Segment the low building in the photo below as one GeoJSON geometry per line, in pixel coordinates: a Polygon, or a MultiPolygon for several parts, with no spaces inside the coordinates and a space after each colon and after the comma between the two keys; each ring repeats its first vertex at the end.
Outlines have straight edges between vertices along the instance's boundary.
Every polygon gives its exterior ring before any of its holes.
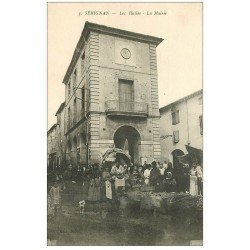
{"type": "Polygon", "coordinates": [[[47,135],[47,158],[48,162],[47,163],[48,167],[50,170],[54,170],[56,168],[57,164],[57,124],[55,124],[48,130],[47,135]]]}
{"type": "Polygon", "coordinates": [[[187,153],[185,144],[198,149],[202,149],[203,139],[203,114],[202,110],[203,94],[202,90],[193,93],[172,103],[160,108],[160,116],[161,114],[160,123],[161,147],[162,154],[161,159],[163,161],[171,161],[175,165],[176,161],[176,157],[187,153]]]}

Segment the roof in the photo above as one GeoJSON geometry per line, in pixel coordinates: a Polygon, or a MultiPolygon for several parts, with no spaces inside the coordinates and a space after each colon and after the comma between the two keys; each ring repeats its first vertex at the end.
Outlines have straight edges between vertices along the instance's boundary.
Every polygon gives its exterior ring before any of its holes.
{"type": "Polygon", "coordinates": [[[160,113],[161,113],[168,110],[170,108],[177,104],[187,100],[198,95],[203,93],[203,89],[199,90],[182,98],[175,101],[159,109],[160,113]]]}
{"type": "Polygon", "coordinates": [[[157,47],[164,39],[148,35],[138,33],[124,30],[93,23],[86,21],[83,30],[80,37],[75,49],[74,53],[63,80],[64,85],[68,80],[70,75],[80,55],[90,31],[93,31],[98,33],[107,34],[114,36],[121,37],[146,43],[155,44],[157,47]]]}
{"type": "Polygon", "coordinates": [[[61,112],[65,106],[65,102],[63,102],[60,106],[55,115],[57,115],[58,113],[62,113],[61,112]]]}
{"type": "Polygon", "coordinates": [[[56,128],[57,124],[55,123],[47,132],[48,135],[52,130],[56,128]]]}

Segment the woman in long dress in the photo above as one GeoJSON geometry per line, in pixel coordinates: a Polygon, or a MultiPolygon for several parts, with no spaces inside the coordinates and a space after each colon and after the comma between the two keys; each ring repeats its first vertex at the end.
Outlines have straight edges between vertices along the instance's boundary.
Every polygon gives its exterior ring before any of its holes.
{"type": "Polygon", "coordinates": [[[112,199],[112,191],[110,187],[111,187],[111,181],[110,183],[111,177],[111,175],[109,171],[109,167],[106,166],[102,174],[102,181],[101,196],[102,200],[106,201],[108,199],[112,199]]]}
{"type": "Polygon", "coordinates": [[[61,188],[59,184],[58,179],[51,188],[49,192],[48,201],[48,215],[56,216],[61,209],[61,188]]]}
{"type": "Polygon", "coordinates": [[[125,170],[124,170],[123,166],[117,163],[116,165],[112,167],[111,172],[112,178],[114,179],[115,183],[115,190],[119,190],[118,189],[120,186],[124,191],[125,187],[125,181],[124,174],[125,170]]]}
{"type": "Polygon", "coordinates": [[[146,167],[145,171],[144,172],[144,180],[146,181],[144,181],[146,185],[150,185],[149,184],[150,173],[152,169],[151,164],[147,164],[146,167]]]}
{"type": "Polygon", "coordinates": [[[88,193],[88,201],[95,202],[100,201],[100,188],[101,182],[99,166],[97,165],[93,165],[90,172],[90,183],[88,193]]]}
{"type": "Polygon", "coordinates": [[[190,194],[194,196],[197,195],[198,195],[198,191],[197,178],[197,173],[195,165],[193,165],[190,171],[190,194]]]}

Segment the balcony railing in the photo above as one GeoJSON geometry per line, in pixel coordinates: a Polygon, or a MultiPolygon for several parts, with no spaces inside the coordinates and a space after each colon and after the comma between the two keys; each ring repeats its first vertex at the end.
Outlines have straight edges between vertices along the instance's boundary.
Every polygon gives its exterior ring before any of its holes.
{"type": "Polygon", "coordinates": [[[128,116],[147,117],[148,115],[148,105],[147,103],[139,102],[121,102],[117,100],[110,100],[105,102],[105,109],[108,116],[128,116]]]}

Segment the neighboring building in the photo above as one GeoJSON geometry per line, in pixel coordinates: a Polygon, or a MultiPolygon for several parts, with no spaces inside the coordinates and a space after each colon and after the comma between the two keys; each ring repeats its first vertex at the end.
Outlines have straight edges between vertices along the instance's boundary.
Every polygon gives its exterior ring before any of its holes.
{"type": "Polygon", "coordinates": [[[56,113],[57,119],[57,127],[56,131],[57,135],[56,153],[57,159],[57,166],[64,167],[66,162],[66,149],[65,130],[65,102],[63,102],[60,106],[56,113]]]}
{"type": "Polygon", "coordinates": [[[189,145],[193,147],[198,149],[202,149],[203,137],[203,117],[202,108],[203,94],[201,89],[199,91],[178,100],[164,107],[160,108],[161,119],[160,120],[161,147],[162,156],[161,161],[169,160],[175,164],[176,156],[182,155],[187,153],[185,145],[189,145]]]}
{"type": "Polygon", "coordinates": [[[56,168],[57,164],[57,124],[55,124],[48,130],[47,135],[47,141],[48,145],[47,148],[47,152],[48,168],[52,170],[53,170],[56,168]]]}
{"type": "Polygon", "coordinates": [[[66,157],[72,164],[100,162],[102,155],[111,147],[123,148],[127,147],[134,163],[138,163],[145,160],[152,161],[151,159],[160,160],[161,154],[159,124],[160,120],[158,102],[158,90],[156,48],[164,39],[86,22],[63,81],[66,89],[65,104],[65,115],[66,157]]]}

